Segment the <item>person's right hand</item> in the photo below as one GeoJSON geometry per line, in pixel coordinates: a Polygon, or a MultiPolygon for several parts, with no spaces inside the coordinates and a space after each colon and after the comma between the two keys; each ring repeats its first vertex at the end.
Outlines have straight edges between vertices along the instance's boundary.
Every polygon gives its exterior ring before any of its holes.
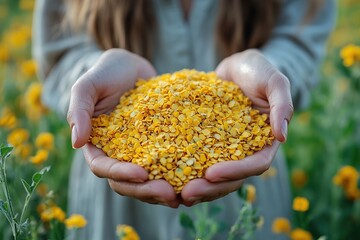
{"type": "Polygon", "coordinates": [[[77,148],[82,147],[85,158],[92,172],[99,177],[107,178],[112,189],[119,194],[129,196],[150,203],[166,205],[172,207],[178,207],[179,201],[172,186],[164,180],[157,180],[147,181],[148,175],[145,169],[135,164],[123,162],[107,157],[104,152],[88,142],[91,131],[91,118],[100,114],[111,112],[119,102],[120,97],[127,91],[134,87],[136,80],[140,78],[146,79],[156,75],[156,72],[149,62],[143,58],[139,56],[122,49],[111,49],[104,52],[94,66],[90,69],[82,76],[78,80],[72,87],[69,107],[67,119],[71,129],[72,147],[77,148]]]}

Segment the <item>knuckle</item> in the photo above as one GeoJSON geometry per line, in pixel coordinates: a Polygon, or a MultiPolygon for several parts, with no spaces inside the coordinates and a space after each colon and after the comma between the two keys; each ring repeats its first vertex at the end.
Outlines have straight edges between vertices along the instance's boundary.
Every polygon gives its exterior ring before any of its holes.
{"type": "Polygon", "coordinates": [[[121,186],[121,184],[120,184],[114,180],[110,179],[108,179],[108,183],[111,189],[115,192],[121,196],[126,196],[126,195],[119,186],[121,186]]]}
{"type": "Polygon", "coordinates": [[[291,119],[294,113],[294,106],[292,102],[292,101],[288,103],[288,107],[290,110],[290,115],[288,120],[292,120],[291,119]]]}

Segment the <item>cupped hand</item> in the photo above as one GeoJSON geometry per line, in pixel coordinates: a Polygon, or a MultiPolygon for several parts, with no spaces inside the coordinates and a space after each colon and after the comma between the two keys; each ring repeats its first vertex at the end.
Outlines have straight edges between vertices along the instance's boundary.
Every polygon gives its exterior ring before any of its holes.
{"type": "Polygon", "coordinates": [[[218,66],[216,70],[217,75],[221,78],[235,82],[242,90],[245,95],[252,101],[253,107],[259,109],[261,112],[269,114],[272,131],[276,139],[271,146],[267,146],[260,151],[239,161],[230,161],[218,163],[208,168],[203,179],[196,179],[189,182],[183,189],[181,195],[185,205],[190,206],[199,202],[210,201],[226,195],[236,190],[241,186],[243,181],[248,177],[261,174],[269,168],[281,142],[285,142],[287,137],[287,127],[293,115],[293,107],[290,89],[290,83],[288,79],[268,61],[265,58],[258,50],[251,49],[240,53],[237,53],[223,60],[218,66]]]}
{"type": "Polygon", "coordinates": [[[121,195],[130,196],[146,202],[166,205],[172,207],[177,207],[179,204],[175,192],[170,184],[163,180],[147,181],[148,177],[146,170],[139,166],[131,163],[126,163],[107,157],[103,151],[88,143],[91,131],[91,117],[112,111],[119,102],[120,97],[127,91],[134,87],[137,79],[141,78],[146,79],[156,75],[156,72],[150,63],[142,57],[121,49],[111,49],[104,52],[94,66],[78,79],[71,89],[71,96],[67,119],[71,129],[72,144],[74,148],[78,148],[82,147],[85,158],[92,172],[99,177],[108,178],[110,186],[113,190],[121,195]]]}
{"type": "Polygon", "coordinates": [[[102,150],[99,149],[90,143],[87,143],[83,148],[83,152],[86,160],[92,172],[99,177],[108,179],[109,184],[112,189],[120,195],[125,196],[132,197],[147,203],[156,204],[177,208],[181,202],[175,192],[172,186],[166,180],[148,180],[148,174],[146,170],[140,166],[132,163],[118,161],[118,160],[107,157],[102,150]]]}

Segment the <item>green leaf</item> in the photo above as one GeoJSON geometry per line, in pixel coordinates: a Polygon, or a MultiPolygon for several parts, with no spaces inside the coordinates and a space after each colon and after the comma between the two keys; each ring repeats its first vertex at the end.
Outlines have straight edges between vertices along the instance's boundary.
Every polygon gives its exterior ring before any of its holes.
{"type": "Polygon", "coordinates": [[[31,187],[34,188],[41,180],[44,174],[48,172],[50,169],[50,167],[46,167],[44,168],[38,172],[35,173],[32,178],[32,182],[31,187]]]}
{"type": "Polygon", "coordinates": [[[184,212],[181,212],[180,215],[180,222],[181,226],[182,226],[187,229],[189,229],[195,232],[195,227],[193,221],[190,217],[189,215],[184,212]]]}
{"type": "Polygon", "coordinates": [[[30,195],[33,189],[32,188],[24,179],[21,179],[21,181],[28,195],[30,195]]]}
{"type": "Polygon", "coordinates": [[[7,218],[9,222],[11,222],[11,218],[8,210],[8,204],[2,200],[0,200],[0,210],[5,216],[7,218]]]}
{"type": "Polygon", "coordinates": [[[8,212],[8,203],[3,201],[4,200],[0,200],[0,207],[3,209],[7,212],[8,212]]]}
{"type": "Polygon", "coordinates": [[[0,199],[0,207],[1,209],[5,207],[2,207],[6,204],[5,203],[4,201],[0,199]]]}
{"type": "Polygon", "coordinates": [[[13,149],[13,147],[9,145],[4,145],[0,147],[0,154],[1,158],[5,159],[6,158],[10,155],[13,149]]]}
{"type": "Polygon", "coordinates": [[[31,186],[33,186],[37,185],[40,181],[43,175],[44,174],[39,173],[41,172],[36,172],[32,177],[32,182],[31,186]]]}
{"type": "Polygon", "coordinates": [[[242,185],[237,191],[237,193],[240,199],[245,200],[247,197],[246,184],[242,185]]]}

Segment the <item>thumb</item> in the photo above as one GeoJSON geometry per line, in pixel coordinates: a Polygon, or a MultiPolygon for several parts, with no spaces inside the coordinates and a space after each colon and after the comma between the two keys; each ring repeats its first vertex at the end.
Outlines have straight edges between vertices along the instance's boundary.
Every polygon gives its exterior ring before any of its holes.
{"type": "Polygon", "coordinates": [[[266,92],[270,107],[270,121],[273,132],[275,138],[281,142],[285,142],[287,138],[288,125],[293,115],[294,110],[291,96],[290,87],[290,83],[288,79],[284,75],[278,71],[275,71],[270,77],[267,85],[266,92]]]}
{"type": "Polygon", "coordinates": [[[97,100],[97,95],[94,86],[92,85],[92,81],[87,80],[92,77],[91,71],[88,71],[74,84],[71,90],[71,94],[68,112],[67,115],[67,120],[70,126],[71,130],[71,139],[73,148],[79,148],[86,144],[90,136],[91,130],[91,118],[94,112],[94,107],[97,100]]]}
{"type": "Polygon", "coordinates": [[[221,61],[217,67],[216,66],[215,72],[220,79],[230,79],[230,74],[228,65],[230,60],[229,58],[225,58],[225,59],[221,61]]]}

